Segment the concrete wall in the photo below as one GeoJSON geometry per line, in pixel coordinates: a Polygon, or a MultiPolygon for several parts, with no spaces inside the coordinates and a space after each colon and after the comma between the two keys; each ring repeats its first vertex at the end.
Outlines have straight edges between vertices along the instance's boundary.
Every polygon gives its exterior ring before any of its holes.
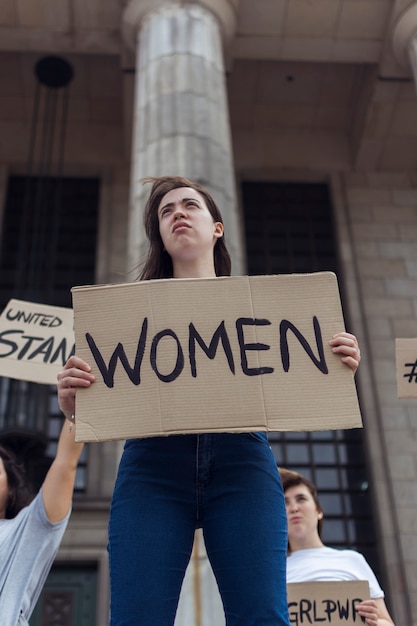
{"type": "Polygon", "coordinates": [[[357,373],[365,424],[365,434],[373,483],[373,502],[376,509],[381,537],[381,552],[385,562],[387,579],[397,625],[417,624],[417,454],[417,400],[398,400],[396,385],[395,337],[417,337],[417,179],[414,174],[398,173],[343,174],[333,185],[343,260],[354,330],[360,337],[363,350],[363,363],[357,373]]]}

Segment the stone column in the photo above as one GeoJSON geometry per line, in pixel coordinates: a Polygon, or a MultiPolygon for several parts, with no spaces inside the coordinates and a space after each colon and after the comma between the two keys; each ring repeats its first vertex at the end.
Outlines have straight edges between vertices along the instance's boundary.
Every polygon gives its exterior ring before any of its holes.
{"type": "Polygon", "coordinates": [[[414,83],[417,89],[417,31],[411,38],[408,44],[408,52],[409,60],[411,68],[413,75],[414,83]]]}
{"type": "Polygon", "coordinates": [[[128,271],[137,266],[146,254],[147,244],[142,225],[143,206],[150,187],[141,185],[140,179],[147,176],[180,175],[205,186],[215,199],[224,217],[226,242],[231,253],[233,274],[244,274],[244,269],[240,222],[238,212],[228,108],[225,84],[225,72],[222,45],[233,34],[235,19],[235,0],[204,0],[184,3],[166,0],[130,0],[123,16],[124,35],[127,42],[136,49],[136,65],[129,217],[128,271]]]}
{"type": "Polygon", "coordinates": [[[392,41],[394,56],[398,64],[402,69],[411,70],[416,88],[417,88],[417,2],[413,2],[400,14],[394,24],[392,31],[392,41]]]}
{"type": "MultiPolygon", "coordinates": [[[[232,258],[233,273],[237,275],[244,273],[243,250],[235,181],[228,108],[225,83],[225,67],[223,50],[234,33],[236,7],[240,0],[197,0],[193,2],[183,2],[172,0],[129,0],[123,16],[124,38],[136,55],[135,98],[133,109],[133,128],[128,233],[128,272],[138,265],[146,255],[147,244],[142,221],[144,203],[149,192],[149,185],[142,186],[140,179],[147,176],[179,175],[201,184],[213,195],[224,217],[226,242],[232,258]]],[[[191,624],[224,624],[224,614],[216,583],[208,561],[201,533],[197,533],[191,562],[186,573],[175,626],[187,626],[191,624]]]]}

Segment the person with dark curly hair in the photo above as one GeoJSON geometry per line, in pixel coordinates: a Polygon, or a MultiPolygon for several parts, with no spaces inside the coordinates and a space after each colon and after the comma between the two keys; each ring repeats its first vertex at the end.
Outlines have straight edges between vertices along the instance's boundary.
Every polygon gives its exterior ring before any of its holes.
{"type": "Polygon", "coordinates": [[[65,421],[59,438],[57,452],[37,495],[33,497],[28,486],[22,464],[18,462],[13,453],[0,445],[0,626],[26,626],[38,599],[59,547],[69,519],[77,465],[84,445],[75,441],[74,436],[75,431],[69,414],[70,424],[65,421]]]}
{"type": "MultiPolygon", "coordinates": [[[[265,432],[239,433],[218,432],[132,439],[126,441],[119,469],[110,512],[109,543],[111,594],[111,626],[173,626],[183,579],[192,551],[195,529],[202,528],[207,553],[215,575],[223,603],[227,626],[289,626],[285,574],[287,537],[285,509],[281,484],[274,457],[265,432]]],[[[225,244],[223,219],[215,202],[205,188],[184,178],[167,176],[154,179],[144,214],[145,229],[149,240],[149,252],[140,277],[144,280],[163,279],[212,278],[231,275],[231,265],[229,253],[225,244]]],[[[90,366],[74,354],[58,378],[58,399],[62,410],[67,414],[74,412],[76,389],[95,384],[90,366]]],[[[356,338],[348,333],[341,333],[331,340],[333,349],[350,368],[356,369],[360,358],[356,338]]],[[[212,392],[212,411],[217,413],[223,408],[214,388],[212,392]]]]}

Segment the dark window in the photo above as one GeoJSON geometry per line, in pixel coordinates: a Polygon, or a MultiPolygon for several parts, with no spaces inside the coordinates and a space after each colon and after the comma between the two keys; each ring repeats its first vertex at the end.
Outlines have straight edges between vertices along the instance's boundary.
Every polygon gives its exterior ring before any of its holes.
{"type": "Polygon", "coordinates": [[[76,564],[69,566],[55,565],[50,572],[44,588],[30,620],[30,626],[93,626],[96,622],[97,576],[97,566],[84,564],[77,566],[76,564]]]}
{"type": "MultiPolygon", "coordinates": [[[[332,218],[332,210],[327,186],[323,184],[292,184],[244,182],[242,188],[248,269],[248,273],[253,275],[326,271],[338,272],[336,243],[332,218]]],[[[332,431],[269,433],[269,439],[278,464],[300,472],[312,480],[317,486],[325,514],[323,541],[336,547],[347,547],[358,550],[364,554],[378,576],[379,572],[375,529],[372,515],[368,480],[361,429],[332,431]]]]}
{"type": "Polygon", "coordinates": [[[70,288],[77,284],[90,284],[94,282],[95,270],[99,183],[98,179],[70,178],[59,179],[16,177],[9,178],[2,232],[0,267],[1,272],[0,293],[0,305],[2,309],[11,297],[60,306],[72,307],[70,288]]]}
{"type": "MultiPolygon", "coordinates": [[[[55,306],[72,307],[71,291],[71,286],[94,283],[99,195],[99,180],[95,178],[47,178],[13,176],[9,178],[1,235],[0,262],[0,305],[2,310],[11,297],[55,306]]],[[[12,446],[25,462],[29,477],[35,490],[39,487],[55,452],[56,444],[63,418],[57,404],[55,386],[42,385],[0,377],[0,432],[4,444],[12,446]]],[[[86,448],[78,469],[76,489],[84,489],[86,481],[86,448]]]]}

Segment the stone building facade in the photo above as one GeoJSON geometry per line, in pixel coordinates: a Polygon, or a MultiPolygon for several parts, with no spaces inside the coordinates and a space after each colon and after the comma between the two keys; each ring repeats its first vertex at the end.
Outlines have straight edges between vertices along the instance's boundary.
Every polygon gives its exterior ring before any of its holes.
{"type": "MultiPolygon", "coordinates": [[[[417,399],[397,399],[395,368],[395,338],[417,336],[417,102],[415,69],[417,65],[417,3],[401,0],[316,0],[312,4],[295,0],[31,0],[2,0],[0,14],[0,243],[5,248],[6,220],[11,204],[11,179],[27,180],[28,174],[98,181],[95,241],[94,282],[101,283],[130,281],[146,249],[140,213],[147,190],[138,181],[145,176],[181,174],[208,187],[223,210],[235,275],[245,273],[251,265],[245,185],[301,186],[305,190],[318,185],[327,190],[347,324],[361,342],[363,361],[356,377],[365,426],[360,436],[364,452],[367,482],[366,496],[371,509],[374,536],[387,603],[397,626],[417,626],[417,399]],[[37,78],[33,70],[40,59],[53,55],[64,59],[73,70],[65,112],[65,149],[58,175],[54,153],[43,161],[30,150],[35,120],[46,143],[41,107],[36,110],[37,78]]],[[[104,626],[108,621],[107,522],[109,505],[122,442],[90,445],[81,488],[74,497],[74,510],[56,564],[64,567],[63,587],[79,588],[94,571],[93,612],[96,626],[104,626]]],[[[198,536],[179,611],[177,626],[221,624],[221,610],[202,542],[198,536]]],[[[14,291],[2,274],[0,285],[3,300],[14,291]]],[[[57,141],[61,131],[57,121],[53,134],[57,141]]]]}

